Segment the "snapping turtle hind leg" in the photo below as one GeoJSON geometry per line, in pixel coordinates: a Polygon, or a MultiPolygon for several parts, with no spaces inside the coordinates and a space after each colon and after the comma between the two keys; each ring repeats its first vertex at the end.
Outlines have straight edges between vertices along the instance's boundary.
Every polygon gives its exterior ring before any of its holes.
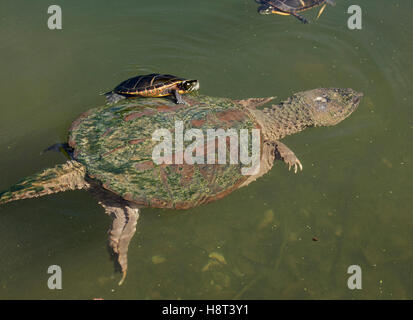
{"type": "Polygon", "coordinates": [[[120,265],[122,273],[122,278],[119,283],[119,285],[122,285],[125,279],[127,271],[127,258],[128,246],[136,231],[136,227],[139,216],[139,209],[134,207],[126,206],[124,209],[124,215],[120,218],[116,216],[113,221],[112,227],[108,234],[110,234],[109,239],[111,248],[117,253],[118,263],[120,265]],[[122,229],[120,235],[117,230],[121,231],[119,230],[122,229]],[[117,222],[119,219],[120,223],[117,222]]]}
{"type": "Polygon", "coordinates": [[[127,256],[129,244],[135,233],[140,210],[137,206],[111,193],[101,189],[94,189],[90,191],[98,200],[100,205],[104,208],[106,213],[112,217],[113,221],[111,227],[108,232],[109,236],[109,245],[116,257],[116,261],[119,266],[122,273],[122,278],[118,284],[122,285],[126,277],[127,271],[127,256]]]}
{"type": "Polygon", "coordinates": [[[290,170],[292,166],[294,168],[294,172],[297,173],[299,167],[301,171],[303,168],[301,163],[292,150],[290,150],[287,146],[282,143],[278,141],[276,143],[275,149],[275,153],[276,159],[284,161],[289,166],[289,170],[290,170]]]}

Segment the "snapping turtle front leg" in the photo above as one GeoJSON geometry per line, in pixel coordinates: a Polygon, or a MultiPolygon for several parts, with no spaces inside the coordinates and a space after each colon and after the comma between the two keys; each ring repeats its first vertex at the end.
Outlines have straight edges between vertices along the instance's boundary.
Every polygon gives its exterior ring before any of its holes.
{"type": "Polygon", "coordinates": [[[127,253],[129,244],[136,231],[136,227],[139,216],[139,208],[135,205],[121,198],[116,195],[98,187],[92,187],[90,191],[98,200],[100,205],[104,208],[106,213],[112,217],[113,221],[110,230],[108,231],[109,237],[109,246],[117,258],[117,263],[119,264],[122,274],[122,278],[119,283],[120,286],[125,279],[127,272],[127,253]]]}
{"type": "Polygon", "coordinates": [[[294,172],[297,173],[299,167],[301,171],[303,168],[301,163],[294,153],[285,145],[278,141],[275,144],[275,153],[276,159],[284,161],[289,167],[289,171],[293,166],[294,168],[294,172]]]}

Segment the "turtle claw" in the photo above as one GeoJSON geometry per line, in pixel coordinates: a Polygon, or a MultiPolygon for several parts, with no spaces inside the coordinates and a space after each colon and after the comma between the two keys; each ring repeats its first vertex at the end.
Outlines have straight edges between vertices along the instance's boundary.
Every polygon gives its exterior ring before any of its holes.
{"type": "Polygon", "coordinates": [[[303,170],[303,167],[300,161],[298,159],[298,163],[301,171],[303,170]]]}
{"type": "Polygon", "coordinates": [[[294,168],[294,173],[297,174],[299,168],[301,172],[303,170],[303,166],[302,165],[298,159],[295,159],[295,163],[293,163],[289,162],[289,172],[292,167],[294,168]]]}
{"type": "Polygon", "coordinates": [[[298,169],[299,167],[301,172],[303,169],[303,167],[301,163],[298,159],[296,159],[296,163],[294,163],[294,173],[296,174],[298,171],[298,169]]]}
{"type": "Polygon", "coordinates": [[[178,101],[177,100],[176,104],[189,105],[186,101],[182,100],[178,101]]]}
{"type": "Polygon", "coordinates": [[[294,171],[294,173],[298,173],[298,169],[303,170],[303,167],[300,161],[291,150],[282,143],[278,141],[277,141],[275,150],[276,158],[283,161],[287,164],[288,164],[288,169],[290,172],[292,167],[294,171]]]}
{"type": "Polygon", "coordinates": [[[122,277],[120,281],[118,282],[118,286],[121,286],[123,283],[126,277],[127,273],[126,269],[125,271],[122,272],[122,277]]]}

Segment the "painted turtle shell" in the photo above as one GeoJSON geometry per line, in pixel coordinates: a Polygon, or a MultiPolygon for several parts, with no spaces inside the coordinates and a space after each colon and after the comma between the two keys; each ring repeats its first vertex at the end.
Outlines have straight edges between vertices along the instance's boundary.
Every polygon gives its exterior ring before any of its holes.
{"type": "Polygon", "coordinates": [[[198,82],[195,80],[189,80],[171,75],[165,74],[151,74],[147,75],[142,75],[131,78],[124,81],[114,88],[113,92],[128,97],[138,96],[147,97],[161,97],[169,95],[175,90],[180,94],[183,94],[193,90],[198,82]]]}
{"type": "MultiPolygon", "coordinates": [[[[178,105],[168,100],[156,98],[123,100],[115,105],[107,105],[89,110],[74,121],[69,131],[69,144],[74,150],[73,158],[85,166],[89,177],[101,182],[102,186],[127,200],[149,207],[184,209],[189,208],[221,198],[238,188],[249,177],[241,173],[242,164],[207,164],[156,164],[152,156],[154,148],[161,142],[152,140],[152,136],[156,129],[165,129],[171,133],[174,141],[177,136],[175,132],[176,121],[182,121],[184,133],[189,129],[200,129],[203,133],[208,129],[242,129],[252,130],[260,127],[250,118],[246,108],[232,100],[198,95],[185,98],[187,105],[178,105]]],[[[177,149],[173,145],[172,153],[175,160],[177,149]]],[[[183,145],[184,149],[193,141],[184,141],[183,145]]],[[[228,160],[230,148],[226,148],[228,160]]],[[[208,151],[218,153],[217,150],[208,151]]]]}

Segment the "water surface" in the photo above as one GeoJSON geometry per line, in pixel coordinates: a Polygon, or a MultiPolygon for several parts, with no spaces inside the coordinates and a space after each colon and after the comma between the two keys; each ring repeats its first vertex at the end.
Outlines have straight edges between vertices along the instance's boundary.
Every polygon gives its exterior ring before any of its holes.
{"type": "Polygon", "coordinates": [[[106,247],[107,231],[111,221],[88,192],[78,191],[8,204],[0,208],[0,298],[87,299],[98,297],[109,299],[413,299],[412,174],[413,89],[411,83],[413,43],[412,2],[399,0],[363,0],[363,29],[355,32],[347,28],[347,9],[355,1],[339,0],[316,22],[317,9],[304,13],[313,23],[304,26],[292,17],[258,15],[254,0],[194,1],[175,0],[59,1],[63,11],[63,30],[51,31],[46,26],[48,1],[5,0],[0,3],[0,105],[0,190],[27,175],[66,160],[61,154],[40,155],[40,151],[55,142],[64,141],[70,123],[81,113],[104,102],[101,95],[129,76],[154,72],[170,73],[200,80],[202,94],[238,98],[277,96],[283,100],[294,92],[323,86],[351,87],[366,94],[362,104],[352,116],[335,127],[311,129],[283,140],[304,164],[304,171],[296,175],[288,171],[283,163],[277,162],[271,172],[256,182],[215,203],[185,211],[146,209],[141,215],[136,234],[129,248],[129,270],[126,282],[118,288],[119,274],[114,272],[106,247]],[[53,292],[47,288],[47,268],[55,263],[63,269],[63,290],[53,292]],[[358,264],[363,270],[363,290],[350,291],[347,286],[347,267],[358,264]],[[206,267],[211,253],[222,255],[227,263],[206,267]]]}

